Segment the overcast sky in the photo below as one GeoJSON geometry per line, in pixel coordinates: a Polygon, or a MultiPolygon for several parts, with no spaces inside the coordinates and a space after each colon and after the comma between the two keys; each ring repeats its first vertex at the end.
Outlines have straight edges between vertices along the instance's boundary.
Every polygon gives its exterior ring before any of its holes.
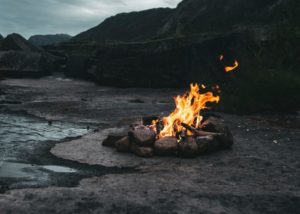
{"type": "Polygon", "coordinates": [[[66,33],[71,35],[75,35],[97,25],[106,18],[121,12],[135,11],[159,7],[175,7],[182,0],[0,0],[0,33],[4,36],[11,33],[16,32],[21,34],[27,38],[35,34],[47,34],[66,33]]]}

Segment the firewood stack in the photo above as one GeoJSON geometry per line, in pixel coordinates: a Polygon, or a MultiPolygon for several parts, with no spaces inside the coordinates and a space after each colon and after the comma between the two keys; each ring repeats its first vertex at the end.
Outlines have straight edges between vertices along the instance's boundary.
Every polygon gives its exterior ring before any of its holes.
{"type": "MultiPolygon", "coordinates": [[[[184,123],[180,124],[186,129],[173,136],[158,138],[159,134],[159,129],[153,129],[150,125],[152,120],[148,117],[144,117],[142,122],[135,123],[130,126],[130,129],[127,135],[110,134],[102,143],[103,146],[114,147],[119,152],[131,152],[138,156],[147,158],[152,157],[155,155],[160,156],[177,156],[185,158],[193,158],[199,155],[225,149],[230,149],[233,144],[233,137],[229,129],[225,126],[223,121],[221,118],[214,116],[208,116],[202,123],[200,128],[195,128],[184,123]],[[193,134],[187,134],[188,132],[193,134]]],[[[157,123],[157,127],[163,125],[157,123]]]]}

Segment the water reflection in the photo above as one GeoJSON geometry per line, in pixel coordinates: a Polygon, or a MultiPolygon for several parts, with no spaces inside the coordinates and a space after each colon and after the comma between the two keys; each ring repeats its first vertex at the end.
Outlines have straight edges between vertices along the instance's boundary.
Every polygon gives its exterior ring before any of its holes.
{"type": "Polygon", "coordinates": [[[50,126],[47,121],[32,117],[17,116],[15,115],[0,113],[0,160],[3,161],[9,159],[9,160],[17,158],[17,155],[20,151],[33,150],[36,143],[40,143],[51,140],[52,141],[58,141],[67,137],[73,137],[82,135],[87,133],[87,129],[73,124],[58,122],[54,122],[50,126]]]}
{"type": "Polygon", "coordinates": [[[64,166],[48,165],[38,165],[30,162],[26,154],[34,154],[34,149],[47,141],[58,141],[68,137],[74,137],[86,134],[89,131],[85,128],[75,124],[58,122],[54,121],[50,126],[46,120],[45,120],[34,117],[30,117],[19,115],[15,115],[4,113],[0,113],[0,183],[9,179],[18,179],[17,186],[25,183],[29,183],[33,186],[43,183],[52,183],[48,181],[54,176],[50,176],[51,173],[73,173],[77,170],[64,166]]]}

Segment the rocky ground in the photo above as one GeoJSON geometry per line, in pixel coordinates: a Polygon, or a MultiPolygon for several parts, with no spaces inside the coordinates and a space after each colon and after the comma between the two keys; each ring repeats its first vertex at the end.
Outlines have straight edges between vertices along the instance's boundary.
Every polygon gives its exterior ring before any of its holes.
{"type": "MultiPolygon", "coordinates": [[[[96,131],[77,139],[57,144],[51,149],[51,153],[61,158],[79,162],[84,165],[96,165],[129,170],[121,173],[108,173],[102,176],[96,176],[83,179],[76,187],[58,187],[50,186],[46,188],[17,189],[8,191],[0,196],[0,207],[1,213],[181,213],[300,213],[300,164],[299,160],[300,148],[299,144],[300,136],[300,130],[298,125],[282,126],[280,122],[271,122],[263,116],[242,116],[221,114],[232,131],[235,142],[233,149],[191,159],[163,158],[142,159],[131,154],[120,154],[109,148],[102,147],[101,142],[108,133],[117,131],[134,120],[144,115],[167,113],[173,108],[171,97],[181,92],[180,90],[162,89],[129,89],[103,88],[87,82],[66,79],[58,76],[53,76],[37,80],[30,79],[1,81],[0,88],[1,104],[0,111],[11,112],[24,112],[53,121],[63,121],[100,127],[96,131]]],[[[291,122],[299,124],[296,115],[291,122]]],[[[281,115],[280,120],[288,120],[281,115]]]]}

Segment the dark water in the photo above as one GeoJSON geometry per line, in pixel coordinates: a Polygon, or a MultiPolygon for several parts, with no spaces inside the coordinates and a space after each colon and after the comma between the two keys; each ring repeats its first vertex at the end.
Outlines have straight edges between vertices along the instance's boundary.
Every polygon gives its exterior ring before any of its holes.
{"type": "Polygon", "coordinates": [[[69,174],[76,173],[77,169],[62,165],[52,165],[53,161],[47,160],[42,163],[37,163],[32,160],[42,158],[37,156],[35,149],[46,147],[49,141],[59,141],[68,137],[73,137],[80,136],[87,133],[89,131],[84,127],[69,123],[55,122],[51,125],[48,125],[47,121],[38,118],[21,115],[17,115],[2,113],[0,113],[0,185],[9,184],[11,189],[26,186],[38,186],[51,184],[54,178],[55,178],[55,183],[60,182],[56,180],[64,174],[69,174]]]}

